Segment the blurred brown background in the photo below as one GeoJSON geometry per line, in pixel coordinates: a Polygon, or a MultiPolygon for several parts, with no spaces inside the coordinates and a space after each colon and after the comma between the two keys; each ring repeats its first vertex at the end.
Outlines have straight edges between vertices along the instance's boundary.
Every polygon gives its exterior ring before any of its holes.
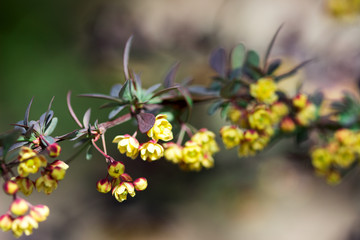
{"type": "MultiPolygon", "coordinates": [[[[264,53],[272,36],[280,24],[285,23],[272,53],[272,57],[284,57],[290,66],[307,59],[317,57],[316,61],[284,86],[291,94],[291,87],[299,81],[304,81],[304,90],[309,93],[320,86],[331,99],[339,97],[343,89],[354,90],[360,73],[360,31],[358,18],[344,19],[334,18],[326,9],[326,0],[171,0],[102,1],[98,0],[58,1],[8,1],[3,2],[0,12],[0,131],[6,131],[12,127],[8,125],[22,119],[28,102],[35,96],[30,116],[35,119],[45,112],[51,97],[55,96],[53,109],[59,118],[58,136],[77,127],[67,112],[65,97],[68,90],[73,92],[73,107],[81,116],[89,106],[94,110],[92,120],[106,121],[107,111],[96,109],[103,101],[76,98],[76,94],[93,92],[107,93],[113,84],[124,81],[122,70],[122,51],[127,38],[133,34],[134,38],[130,62],[132,69],[141,73],[145,86],[161,81],[169,68],[176,61],[182,61],[177,80],[192,75],[196,84],[207,84],[213,73],[206,63],[212,49],[222,46],[229,50],[237,43],[244,42],[248,47],[264,53]]],[[[83,155],[72,163],[66,177],[50,197],[35,193],[29,199],[32,204],[47,204],[51,210],[50,216],[28,239],[211,239],[291,240],[304,239],[329,240],[360,240],[359,224],[360,198],[358,171],[353,172],[339,186],[331,187],[313,174],[305,146],[293,154],[295,146],[291,141],[282,141],[278,145],[254,158],[238,159],[235,151],[224,151],[216,155],[216,168],[198,173],[185,173],[163,160],[152,163],[125,159],[127,170],[134,177],[146,177],[150,183],[148,189],[123,203],[118,203],[110,194],[104,195],[96,191],[95,182],[106,175],[105,163],[98,154],[88,162],[83,155]]],[[[197,107],[192,119],[196,127],[207,127],[216,132],[226,123],[218,117],[202,118],[206,112],[206,106],[197,107]]],[[[120,127],[108,133],[109,148],[118,159],[122,158],[110,141],[114,135],[128,133],[120,127]]],[[[8,209],[10,198],[2,194],[0,198],[1,214],[8,209]]],[[[73,151],[70,143],[63,147],[62,158],[66,159],[73,151]]],[[[13,239],[11,233],[0,232],[0,239],[13,239]]]]}

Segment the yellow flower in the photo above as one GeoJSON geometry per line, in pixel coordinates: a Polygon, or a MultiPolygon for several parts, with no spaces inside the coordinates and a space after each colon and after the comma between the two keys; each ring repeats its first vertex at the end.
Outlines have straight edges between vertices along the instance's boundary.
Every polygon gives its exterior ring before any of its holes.
{"type": "Polygon", "coordinates": [[[257,131],[250,129],[248,131],[247,129],[244,133],[244,140],[248,142],[252,142],[259,138],[259,133],[258,135],[257,131]]]}
{"type": "Polygon", "coordinates": [[[203,149],[204,153],[208,153],[213,154],[219,151],[219,148],[215,140],[215,134],[212,132],[204,128],[202,128],[195,134],[191,137],[191,141],[192,141],[200,145],[201,145],[202,149],[203,149]]]}
{"type": "Polygon", "coordinates": [[[283,132],[287,132],[288,133],[293,132],[296,128],[296,126],[293,120],[289,117],[285,117],[281,122],[280,127],[283,132]]]}
{"type": "Polygon", "coordinates": [[[238,152],[238,156],[241,157],[251,156],[255,154],[255,150],[252,149],[251,144],[250,142],[243,142],[239,145],[238,152]]]}
{"type": "Polygon", "coordinates": [[[5,193],[11,195],[15,194],[18,190],[19,188],[16,182],[12,180],[9,180],[4,183],[3,188],[5,193]]]}
{"type": "Polygon", "coordinates": [[[202,146],[197,143],[193,141],[187,141],[183,149],[183,161],[188,164],[199,162],[201,161],[203,157],[203,153],[202,146]]]}
{"type": "Polygon", "coordinates": [[[165,144],[165,146],[164,157],[168,160],[176,164],[180,162],[181,161],[183,157],[183,152],[182,154],[183,148],[177,144],[176,144],[172,142],[165,144]]]}
{"type": "Polygon", "coordinates": [[[277,101],[278,97],[276,93],[277,87],[276,83],[274,81],[271,77],[263,77],[265,78],[261,78],[255,83],[250,85],[250,95],[255,98],[260,102],[267,104],[271,104],[277,101]]]}
{"type": "Polygon", "coordinates": [[[50,211],[49,208],[45,205],[38,205],[31,207],[30,214],[37,222],[41,222],[46,220],[49,215],[50,211]]]}
{"type": "Polygon", "coordinates": [[[250,143],[250,145],[253,150],[258,151],[263,150],[267,145],[270,140],[270,137],[267,135],[263,135],[261,136],[254,141],[250,143]]]}
{"type": "Polygon", "coordinates": [[[338,172],[334,171],[332,171],[326,175],[326,180],[328,184],[332,185],[336,185],[340,183],[341,181],[341,176],[338,172]]]}
{"type": "Polygon", "coordinates": [[[226,148],[229,149],[234,147],[238,145],[243,138],[243,131],[237,127],[235,126],[225,126],[220,129],[220,133],[222,138],[222,140],[226,148]]]}
{"type": "Polygon", "coordinates": [[[38,192],[39,192],[43,191],[45,194],[49,194],[54,191],[57,187],[57,181],[50,177],[50,176],[46,174],[38,178],[35,182],[35,186],[38,192]]]}
{"type": "Polygon", "coordinates": [[[0,229],[5,232],[10,230],[12,226],[13,219],[12,218],[9,214],[5,214],[1,216],[0,217],[0,229]]]}
{"type": "Polygon", "coordinates": [[[32,193],[34,185],[33,181],[32,181],[28,178],[20,177],[16,177],[16,179],[15,180],[18,186],[20,191],[26,196],[30,195],[32,193]]]}
{"type": "Polygon", "coordinates": [[[126,157],[127,156],[133,159],[134,159],[138,156],[139,150],[139,143],[137,139],[127,134],[123,135],[120,135],[115,137],[113,141],[113,143],[118,143],[118,149],[122,154],[126,153],[126,157]]]}
{"type": "Polygon", "coordinates": [[[332,155],[327,148],[316,148],[311,154],[312,161],[312,165],[317,169],[323,171],[325,171],[330,168],[330,167],[332,163],[332,155]]]}
{"type": "Polygon", "coordinates": [[[281,102],[277,102],[270,106],[272,121],[273,123],[277,123],[285,116],[289,113],[289,109],[287,105],[285,103],[281,102]]]}
{"type": "Polygon", "coordinates": [[[173,139],[172,126],[168,120],[167,121],[167,116],[163,114],[160,114],[156,116],[156,118],[155,122],[153,126],[147,133],[147,135],[155,140],[160,140],[158,139],[165,141],[169,141],[173,139]]]}
{"type": "Polygon", "coordinates": [[[202,158],[201,165],[205,168],[212,168],[214,165],[214,161],[213,157],[209,154],[204,154],[204,157],[202,158]]]}
{"type": "Polygon", "coordinates": [[[242,111],[239,109],[235,107],[231,107],[228,112],[227,115],[228,119],[234,124],[237,124],[239,120],[242,115],[242,111]]]}
{"type": "Polygon", "coordinates": [[[128,194],[133,197],[135,196],[135,189],[133,184],[128,182],[123,182],[119,185],[118,185],[113,189],[112,194],[119,202],[121,202],[127,199],[127,194],[128,194]]]}
{"type": "Polygon", "coordinates": [[[35,228],[36,230],[38,227],[38,222],[33,218],[29,215],[24,215],[26,216],[22,216],[15,219],[12,224],[12,231],[15,237],[19,237],[22,236],[23,233],[28,236],[28,235],[32,234],[32,230],[35,228]]]}
{"type": "Polygon", "coordinates": [[[47,148],[50,158],[51,157],[55,158],[59,156],[61,151],[61,147],[56,143],[55,143],[48,145],[47,148]]]}
{"type": "Polygon", "coordinates": [[[311,122],[315,120],[317,116],[316,113],[317,109],[315,105],[311,103],[309,103],[302,109],[297,113],[296,117],[296,121],[302,126],[307,126],[311,124],[311,122]]]}
{"type": "Polygon", "coordinates": [[[355,153],[351,147],[343,146],[342,146],[338,148],[338,149],[335,153],[334,158],[334,162],[339,166],[343,168],[346,168],[350,166],[355,160],[355,153]]]}
{"type": "Polygon", "coordinates": [[[27,201],[23,199],[19,198],[16,198],[12,203],[10,207],[10,211],[14,214],[18,216],[24,215],[28,211],[29,207],[29,205],[27,201]]]}
{"type": "Polygon", "coordinates": [[[259,106],[254,109],[254,110],[249,116],[249,123],[251,128],[259,130],[265,130],[269,128],[272,128],[272,118],[270,112],[263,106],[259,106]]]}
{"type": "Polygon", "coordinates": [[[164,154],[164,148],[159,144],[155,142],[157,141],[151,140],[149,142],[145,143],[140,146],[140,154],[141,158],[145,161],[152,161],[160,159],[164,154]]]}
{"type": "Polygon", "coordinates": [[[340,129],[336,131],[334,135],[335,139],[341,143],[341,144],[349,146],[355,144],[356,140],[357,140],[355,135],[351,130],[347,129],[340,129]]]}

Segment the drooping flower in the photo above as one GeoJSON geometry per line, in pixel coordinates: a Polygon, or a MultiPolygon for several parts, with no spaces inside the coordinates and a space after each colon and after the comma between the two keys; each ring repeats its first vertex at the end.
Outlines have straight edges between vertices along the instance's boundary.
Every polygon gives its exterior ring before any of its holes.
{"type": "Polygon", "coordinates": [[[127,134],[123,135],[116,136],[113,140],[113,143],[118,143],[118,149],[122,154],[126,153],[126,156],[131,157],[129,158],[135,159],[138,155],[139,151],[139,147],[140,145],[137,139],[127,134]]]}
{"type": "Polygon", "coordinates": [[[147,179],[142,177],[141,178],[137,178],[137,179],[133,181],[134,186],[137,191],[142,191],[146,189],[148,185],[147,179]]]}
{"type": "Polygon", "coordinates": [[[128,182],[122,182],[122,183],[113,188],[112,195],[120,202],[121,202],[127,199],[127,195],[129,194],[132,197],[136,196],[135,195],[135,189],[133,184],[128,182]]]}
{"type": "Polygon", "coordinates": [[[222,140],[226,148],[229,149],[238,146],[240,142],[243,138],[243,131],[236,126],[225,126],[220,129],[220,133],[222,138],[222,140]]]}
{"type": "Polygon", "coordinates": [[[111,191],[112,186],[111,182],[107,179],[99,179],[101,180],[97,181],[96,186],[97,191],[101,192],[102,193],[107,193],[111,191]]]}
{"type": "Polygon", "coordinates": [[[108,167],[108,173],[111,177],[115,178],[119,178],[121,174],[123,174],[125,170],[125,166],[122,162],[116,161],[112,162],[108,167]]]}
{"type": "Polygon", "coordinates": [[[158,139],[165,141],[169,141],[173,139],[172,127],[171,123],[167,120],[167,116],[164,114],[160,114],[156,116],[155,122],[153,126],[147,133],[147,135],[151,138],[155,140],[160,140],[158,139]]]}
{"type": "Polygon", "coordinates": [[[213,154],[219,151],[219,148],[215,140],[215,133],[204,128],[202,128],[191,137],[191,141],[192,141],[200,145],[205,153],[213,154]]]}
{"type": "Polygon", "coordinates": [[[32,192],[34,187],[34,183],[30,179],[26,177],[26,178],[18,176],[15,180],[18,186],[20,191],[26,196],[30,195],[32,192]]]}
{"type": "Polygon", "coordinates": [[[46,220],[50,213],[50,212],[49,208],[45,205],[38,205],[31,207],[30,212],[30,216],[34,218],[37,222],[41,222],[46,220]]]}
{"type": "Polygon", "coordinates": [[[25,214],[29,209],[29,205],[27,201],[21,198],[16,198],[12,203],[10,207],[10,211],[14,214],[18,216],[21,216],[25,214]]]}
{"type": "Polygon", "coordinates": [[[199,162],[202,160],[203,156],[202,146],[197,143],[193,141],[187,141],[183,149],[183,159],[184,163],[189,164],[196,163],[194,162],[199,162]]]}
{"type": "Polygon", "coordinates": [[[38,192],[39,192],[43,191],[45,194],[49,194],[53,192],[57,187],[57,180],[53,179],[52,177],[47,174],[44,175],[38,178],[37,179],[35,182],[35,186],[38,192]]]}
{"type": "Polygon", "coordinates": [[[312,165],[317,169],[323,171],[324,171],[328,170],[332,163],[332,155],[327,148],[316,148],[311,154],[312,161],[312,165]]]}
{"type": "Polygon", "coordinates": [[[183,158],[183,148],[177,144],[172,142],[168,143],[166,143],[165,146],[164,157],[168,160],[174,163],[175,164],[179,163],[183,158]]]}
{"type": "Polygon", "coordinates": [[[38,223],[34,218],[29,215],[24,215],[26,216],[22,216],[15,218],[12,224],[12,231],[15,237],[19,237],[23,235],[24,232],[26,236],[31,235],[34,228],[37,229],[38,227],[38,223]]]}
{"type": "Polygon", "coordinates": [[[151,140],[145,143],[140,146],[140,154],[141,158],[145,161],[154,161],[160,159],[164,154],[164,148],[154,140],[151,140]]]}

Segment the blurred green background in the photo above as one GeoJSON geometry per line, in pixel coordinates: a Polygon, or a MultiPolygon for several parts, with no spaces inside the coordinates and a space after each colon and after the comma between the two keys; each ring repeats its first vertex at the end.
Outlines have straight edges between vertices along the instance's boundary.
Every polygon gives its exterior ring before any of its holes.
{"type": "MultiPolygon", "coordinates": [[[[212,0],[166,0],[102,1],[98,0],[58,1],[40,1],[5,1],[0,6],[0,131],[12,129],[9,124],[21,120],[30,99],[34,97],[30,118],[36,119],[46,110],[51,98],[55,96],[53,108],[59,121],[55,134],[60,135],[77,128],[67,111],[66,94],[69,89],[73,92],[73,107],[80,117],[91,106],[93,114],[92,120],[106,121],[108,110],[97,110],[103,101],[77,98],[77,94],[94,92],[108,93],[112,85],[124,81],[122,70],[122,51],[127,38],[133,34],[134,38],[130,62],[131,68],[141,73],[145,87],[161,81],[172,64],[179,60],[181,64],[177,80],[192,75],[196,84],[207,84],[213,73],[206,63],[212,49],[222,46],[229,50],[238,42],[244,42],[248,47],[264,52],[273,34],[281,23],[286,23],[273,50],[273,56],[287,58],[290,66],[306,59],[316,57],[317,61],[284,86],[290,93],[295,82],[304,81],[304,91],[311,92],[320,86],[331,99],[338,97],[343,89],[354,91],[360,71],[359,19],[343,21],[332,17],[326,10],[326,1],[318,0],[212,0]]],[[[35,193],[29,199],[32,204],[48,204],[52,215],[27,239],[242,239],[261,240],[265,239],[290,240],[304,239],[329,240],[359,240],[359,183],[358,170],[353,173],[339,186],[331,187],[313,174],[305,149],[299,149],[295,155],[293,141],[283,141],[273,148],[253,158],[238,159],[235,151],[224,151],[216,155],[215,168],[197,173],[185,173],[163,160],[152,163],[124,159],[129,173],[134,177],[147,177],[150,188],[131,199],[119,204],[110,194],[104,195],[96,191],[95,182],[106,175],[106,165],[99,154],[89,161],[82,155],[72,163],[66,177],[50,197],[35,193]]],[[[216,132],[226,123],[218,117],[206,118],[206,105],[195,109],[192,121],[197,128],[206,127],[216,132]]],[[[110,142],[114,135],[127,133],[126,129],[118,127],[107,134],[108,147],[118,159],[122,158],[110,142]]],[[[10,202],[10,198],[2,194],[0,198],[0,210],[5,213],[10,202]]],[[[63,146],[62,158],[65,159],[73,153],[71,143],[63,146]]],[[[0,232],[0,239],[13,239],[11,233],[0,232]]]]}

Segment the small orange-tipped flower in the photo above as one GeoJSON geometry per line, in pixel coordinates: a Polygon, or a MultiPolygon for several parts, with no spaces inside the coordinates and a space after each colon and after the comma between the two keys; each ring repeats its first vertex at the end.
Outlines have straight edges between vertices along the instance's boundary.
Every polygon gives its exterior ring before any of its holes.
{"type": "Polygon", "coordinates": [[[16,177],[16,179],[15,180],[18,186],[20,191],[26,196],[30,195],[32,193],[34,185],[33,181],[32,181],[28,178],[20,177],[16,177]]]}
{"type": "Polygon", "coordinates": [[[5,214],[1,216],[0,217],[0,229],[5,232],[10,230],[12,226],[13,219],[12,218],[9,214],[5,214]]]}
{"type": "Polygon", "coordinates": [[[127,199],[127,194],[128,194],[133,197],[135,196],[135,189],[133,184],[128,182],[122,182],[121,184],[113,188],[112,193],[113,196],[120,202],[121,202],[127,199]]]}
{"type": "Polygon", "coordinates": [[[37,222],[41,222],[46,220],[49,215],[50,211],[49,208],[45,205],[37,205],[30,208],[30,214],[37,222]]]}
{"type": "Polygon", "coordinates": [[[61,149],[60,145],[56,143],[53,143],[47,146],[47,150],[49,154],[49,156],[55,158],[59,156],[61,151],[61,149]]]}
{"type": "Polygon", "coordinates": [[[293,101],[293,106],[299,109],[301,109],[305,108],[308,103],[308,97],[304,94],[299,93],[298,95],[293,98],[292,103],[293,101]]]}
{"type": "Polygon", "coordinates": [[[53,179],[52,177],[47,174],[44,175],[40,177],[35,181],[35,185],[38,192],[39,192],[43,191],[45,194],[49,194],[53,192],[57,187],[57,180],[53,179]]]}
{"type": "Polygon", "coordinates": [[[12,231],[15,237],[19,237],[22,236],[23,233],[28,236],[28,235],[32,234],[32,230],[35,228],[36,230],[38,227],[38,223],[34,218],[29,215],[24,215],[26,216],[21,216],[15,219],[12,224],[12,231]]]}
{"type": "Polygon", "coordinates": [[[109,193],[107,192],[111,191],[112,186],[111,182],[107,179],[102,179],[98,181],[97,182],[96,186],[97,190],[98,191],[102,193],[109,193]]]}
{"type": "Polygon", "coordinates": [[[118,143],[118,149],[122,154],[126,153],[126,157],[127,156],[131,158],[134,159],[138,156],[139,150],[139,145],[140,145],[137,139],[127,134],[123,135],[116,136],[113,140],[113,143],[118,143]]]}
{"type": "Polygon", "coordinates": [[[16,182],[12,180],[9,180],[4,183],[3,188],[5,193],[11,195],[15,194],[18,190],[19,188],[16,182]]]}
{"type": "Polygon", "coordinates": [[[147,179],[142,177],[141,178],[137,178],[133,183],[136,190],[138,191],[142,191],[146,189],[148,185],[147,179]]]}
{"type": "Polygon", "coordinates": [[[289,117],[285,117],[281,122],[280,127],[283,132],[293,132],[295,130],[296,126],[295,122],[289,117]]]}
{"type": "Polygon", "coordinates": [[[123,163],[118,161],[115,161],[111,163],[108,167],[108,172],[111,177],[115,178],[119,178],[121,174],[123,174],[125,170],[125,167],[123,163]]]}
{"type": "Polygon", "coordinates": [[[312,103],[308,103],[306,106],[297,113],[296,118],[297,123],[302,126],[307,126],[311,124],[316,118],[317,116],[317,107],[312,103]]]}
{"type": "Polygon", "coordinates": [[[10,207],[10,211],[14,214],[18,216],[21,216],[25,214],[29,210],[29,206],[27,201],[21,198],[16,198],[12,203],[10,207]]]}
{"type": "Polygon", "coordinates": [[[155,142],[157,141],[151,140],[145,143],[140,146],[140,154],[141,158],[145,161],[154,161],[160,159],[164,154],[164,148],[159,144],[155,142]]]}

